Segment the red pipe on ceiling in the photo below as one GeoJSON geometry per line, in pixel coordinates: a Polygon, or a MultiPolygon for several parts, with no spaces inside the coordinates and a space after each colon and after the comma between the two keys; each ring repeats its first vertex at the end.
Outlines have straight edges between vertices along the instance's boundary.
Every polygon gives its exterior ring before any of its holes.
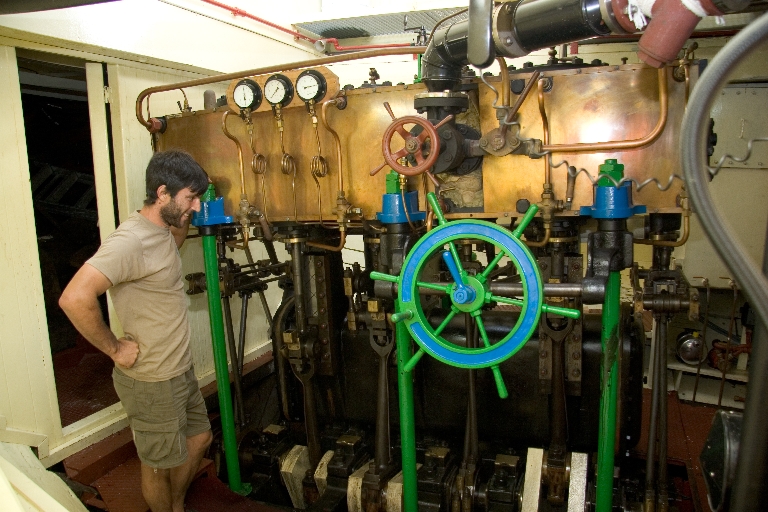
{"type": "Polygon", "coordinates": [[[340,51],[346,51],[383,48],[412,46],[412,43],[400,43],[381,45],[363,45],[343,46],[339,45],[338,39],[332,38],[316,39],[303,34],[297,31],[291,30],[271,22],[263,18],[253,15],[242,9],[219,2],[216,0],[201,0],[206,3],[227,10],[235,16],[239,16],[250,19],[290,35],[297,39],[304,40],[314,44],[319,41],[333,44],[335,50],[340,51]]]}

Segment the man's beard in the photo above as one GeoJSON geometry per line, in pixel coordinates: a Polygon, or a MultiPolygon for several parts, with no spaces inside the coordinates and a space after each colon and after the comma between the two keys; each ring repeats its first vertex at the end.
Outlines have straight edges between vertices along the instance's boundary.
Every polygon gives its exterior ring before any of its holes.
{"type": "Polygon", "coordinates": [[[176,204],[174,200],[172,200],[166,205],[160,208],[160,214],[163,221],[170,226],[178,228],[182,228],[182,218],[185,212],[176,204]]]}

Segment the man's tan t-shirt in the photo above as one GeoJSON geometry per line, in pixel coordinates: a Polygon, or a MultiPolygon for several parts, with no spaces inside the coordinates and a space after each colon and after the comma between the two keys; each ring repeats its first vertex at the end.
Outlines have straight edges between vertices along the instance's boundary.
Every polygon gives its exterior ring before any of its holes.
{"type": "Polygon", "coordinates": [[[137,380],[146,381],[160,381],[170,379],[186,372],[191,366],[191,355],[189,347],[190,330],[187,314],[187,302],[183,287],[180,256],[174,238],[169,229],[158,226],[135,211],[130,217],[108,236],[94,256],[86,262],[104,274],[114,284],[109,290],[116,312],[126,335],[130,335],[139,345],[139,356],[133,367],[120,369],[123,373],[137,380]]]}

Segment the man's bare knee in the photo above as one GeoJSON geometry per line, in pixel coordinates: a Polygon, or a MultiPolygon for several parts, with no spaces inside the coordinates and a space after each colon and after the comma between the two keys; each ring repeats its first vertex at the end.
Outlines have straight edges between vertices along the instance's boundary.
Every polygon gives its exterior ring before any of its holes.
{"type": "Polygon", "coordinates": [[[170,469],[156,469],[142,463],[141,468],[141,484],[142,494],[145,500],[153,512],[163,512],[171,510],[171,494],[170,469]]]}

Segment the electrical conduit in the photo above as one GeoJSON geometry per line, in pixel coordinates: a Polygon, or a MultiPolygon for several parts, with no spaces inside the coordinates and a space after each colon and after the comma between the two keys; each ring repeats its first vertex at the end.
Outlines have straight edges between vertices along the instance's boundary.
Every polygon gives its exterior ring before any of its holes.
{"type": "MultiPolygon", "coordinates": [[[[396,322],[396,344],[398,375],[402,464],[403,488],[403,512],[418,512],[416,453],[414,407],[413,390],[413,376],[412,371],[406,371],[405,367],[412,355],[411,338],[405,322],[396,322]]],[[[396,314],[403,310],[399,299],[396,303],[396,314]]]]}
{"type": "Polygon", "coordinates": [[[597,479],[596,512],[611,512],[613,503],[614,453],[616,434],[616,421],[618,381],[618,355],[619,343],[618,328],[620,312],[620,287],[621,277],[619,272],[611,272],[606,284],[605,297],[602,314],[602,328],[601,339],[602,347],[600,416],[598,446],[597,479]]]}
{"type": "MultiPolygon", "coordinates": [[[[213,351],[219,401],[225,455],[228,479],[230,489],[238,494],[245,495],[250,493],[250,485],[242,483],[240,472],[229,379],[227,356],[223,325],[216,238],[210,229],[202,237],[210,323],[213,346],[213,351]]],[[[210,190],[207,194],[214,195],[210,190]]]]}

